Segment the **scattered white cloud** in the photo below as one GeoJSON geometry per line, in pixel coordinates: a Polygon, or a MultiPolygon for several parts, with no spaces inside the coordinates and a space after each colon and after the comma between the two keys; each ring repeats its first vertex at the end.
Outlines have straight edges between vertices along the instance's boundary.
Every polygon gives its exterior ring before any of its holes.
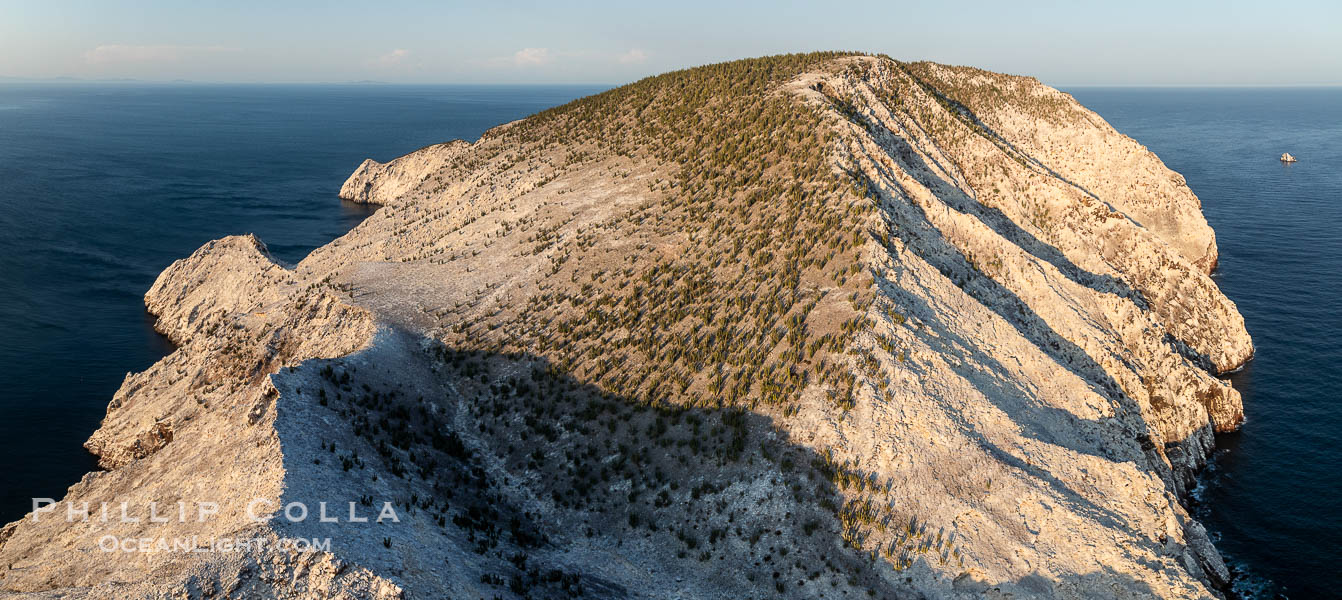
{"type": "Polygon", "coordinates": [[[403,64],[412,55],[409,50],[399,48],[378,57],[370,62],[371,64],[384,67],[393,67],[403,64]]]}
{"type": "Polygon", "coordinates": [[[498,56],[478,61],[478,64],[496,68],[510,66],[522,68],[561,64],[568,68],[601,65],[609,65],[612,61],[627,65],[640,64],[647,61],[648,55],[644,50],[635,48],[622,52],[610,52],[590,50],[554,50],[544,47],[528,47],[517,51],[510,56],[498,56]]]}
{"type": "Polygon", "coordinates": [[[617,58],[618,62],[622,64],[636,64],[645,62],[647,58],[647,54],[640,49],[635,48],[621,54],[617,58]]]}
{"type": "Polygon", "coordinates": [[[202,56],[228,52],[234,52],[239,49],[222,46],[158,45],[133,45],[112,44],[101,45],[85,53],[84,57],[87,62],[93,64],[142,63],[154,63],[175,62],[202,56]]]}
{"type": "Polygon", "coordinates": [[[521,66],[535,66],[544,65],[550,63],[553,59],[548,48],[525,48],[516,52],[513,57],[514,64],[521,66]]]}

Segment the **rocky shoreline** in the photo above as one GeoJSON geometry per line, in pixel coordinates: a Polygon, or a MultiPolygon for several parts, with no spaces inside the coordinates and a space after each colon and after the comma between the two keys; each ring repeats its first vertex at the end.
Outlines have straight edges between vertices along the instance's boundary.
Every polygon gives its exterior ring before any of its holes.
{"type": "Polygon", "coordinates": [[[216,240],[162,272],[145,303],[177,350],[143,373],[129,374],[87,446],[105,470],[87,474],[61,501],[0,531],[0,591],[45,598],[274,597],[335,598],[506,597],[890,597],[1195,598],[1224,596],[1232,574],[1184,502],[1220,433],[1244,421],[1238,392],[1219,377],[1250,361],[1254,350],[1241,316],[1209,276],[1217,263],[1216,238],[1182,177],[1071,98],[1030,78],[871,56],[820,54],[740,61],[663,75],[496,128],[477,141],[435,144],[385,164],[365,160],[342,186],[341,197],[385,206],[362,224],[294,265],[280,264],[253,235],[216,240]],[[178,506],[214,505],[206,519],[63,519],[69,505],[178,506]],[[106,539],[266,539],[240,552],[106,552],[106,539]],[[323,540],[330,548],[286,547],[285,540],[323,540]],[[397,519],[364,521],[390,505],[397,519]]]}

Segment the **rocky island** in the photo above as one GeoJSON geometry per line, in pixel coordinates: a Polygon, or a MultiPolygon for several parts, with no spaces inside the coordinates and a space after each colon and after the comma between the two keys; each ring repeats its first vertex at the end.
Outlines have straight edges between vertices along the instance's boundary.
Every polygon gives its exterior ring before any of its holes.
{"type": "Polygon", "coordinates": [[[383,206],[371,218],[293,266],[279,262],[251,235],[214,240],[162,272],[145,303],[177,350],[146,371],[128,375],[87,446],[102,467],[0,532],[0,591],[32,598],[1217,598],[1230,575],[1207,534],[1181,503],[1213,447],[1213,432],[1235,430],[1243,419],[1239,394],[1217,375],[1240,367],[1254,352],[1242,318],[1209,276],[1217,263],[1216,239],[1183,177],[1071,98],[1030,78],[866,55],[818,53],[736,61],[653,77],[492,129],[479,140],[432,145],[385,164],[365,160],[344,184],[341,197],[383,206]],[[170,547],[185,538],[211,551],[170,547]]]}

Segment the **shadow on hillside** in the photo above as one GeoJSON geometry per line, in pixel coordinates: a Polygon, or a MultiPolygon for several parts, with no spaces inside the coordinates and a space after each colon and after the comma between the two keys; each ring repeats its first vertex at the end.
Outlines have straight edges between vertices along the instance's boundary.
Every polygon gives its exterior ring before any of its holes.
{"type": "Polygon", "coordinates": [[[1014,158],[1045,173],[1051,177],[1077,190],[1090,198],[1104,203],[1112,211],[1114,207],[1083,186],[1072,181],[1053,169],[1037,158],[1021,149],[991,128],[967,106],[948,96],[932,85],[924,81],[906,69],[905,73],[926,92],[945,104],[961,118],[966,120],[975,131],[1014,158]]]}
{"type": "MultiPolygon", "coordinates": [[[[1149,304],[1143,294],[1129,285],[1125,280],[1111,275],[1094,273],[1079,267],[1054,246],[1041,241],[997,208],[983,204],[953,183],[937,176],[910,142],[881,123],[862,122],[881,145],[887,148],[886,155],[897,162],[908,175],[935,193],[942,202],[961,213],[972,216],[1003,238],[1040,260],[1049,263],[1070,280],[1077,284],[1097,291],[1131,299],[1145,309],[1149,304]]],[[[895,181],[890,172],[877,161],[872,162],[891,181],[895,181]]],[[[949,172],[944,166],[937,164],[939,171],[949,172]]]]}
{"type": "MultiPolygon", "coordinates": [[[[1103,293],[1113,294],[1132,300],[1140,309],[1149,310],[1151,306],[1145,295],[1122,278],[1093,272],[1080,268],[1055,247],[1036,238],[999,209],[983,204],[952,182],[936,175],[919,153],[931,157],[926,148],[917,148],[906,138],[897,134],[881,123],[862,120],[860,124],[887,149],[886,155],[897,161],[908,175],[935,193],[943,203],[963,214],[972,216],[1001,236],[1035,257],[1052,265],[1072,282],[1103,293]]],[[[1007,146],[1006,150],[1020,155],[1055,179],[1076,188],[1088,196],[1104,204],[1110,212],[1119,214],[1141,227],[1135,219],[1044,165],[1039,161],[1015,148],[984,124],[968,108],[948,100],[981,129],[980,133],[1007,146]]],[[[1164,341],[1172,350],[1205,370],[1216,373],[1211,357],[1196,350],[1194,346],[1168,332],[1164,341]]],[[[939,171],[948,173],[952,171],[932,158],[939,171]]],[[[878,161],[873,161],[877,169],[891,175],[878,161]]]]}
{"type": "MultiPolygon", "coordinates": [[[[1058,362],[1099,387],[1099,392],[1122,406],[1125,411],[1138,411],[1137,405],[1103,369],[1072,343],[1054,332],[1046,323],[1012,292],[993,279],[978,272],[973,263],[933,225],[923,209],[909,200],[913,197],[874,156],[867,156],[894,189],[897,204],[883,204],[880,209],[889,216],[901,211],[909,215],[906,225],[913,229],[898,228],[896,233],[909,240],[926,240],[925,244],[910,243],[910,247],[982,303],[997,312],[1058,362]],[[954,278],[954,273],[964,273],[966,277],[954,278]],[[987,298],[998,298],[1000,302],[987,302],[987,298]]],[[[882,126],[872,124],[867,130],[883,134],[880,141],[892,145],[892,152],[887,145],[884,155],[954,210],[976,219],[1006,239],[1019,245],[1034,257],[1052,264],[1073,282],[1097,291],[1129,298],[1140,308],[1150,309],[1149,303],[1142,294],[1121,278],[1093,273],[1080,268],[1053,246],[1034,237],[998,209],[982,205],[955,185],[936,175],[905,140],[882,126]]],[[[1174,473],[1155,450],[1144,424],[1142,430],[1129,432],[1152,460],[1151,467],[1181,496],[1193,482],[1191,472],[1174,473]]],[[[1186,439],[1167,441],[1162,451],[1167,456],[1178,456],[1188,464],[1201,464],[1204,452],[1200,445],[1186,439]]],[[[1173,352],[1206,369],[1212,368],[1209,357],[1196,351],[1192,346],[1167,332],[1163,341],[1173,352]]],[[[1142,371],[1123,355],[1110,355],[1134,373],[1142,371]]]]}
{"type": "Polygon", "coordinates": [[[393,574],[464,562],[478,562],[485,593],[526,597],[624,597],[632,585],[670,593],[680,588],[693,597],[709,590],[764,592],[777,597],[812,597],[836,584],[883,597],[904,597],[900,584],[878,574],[892,567],[848,546],[837,512],[845,501],[836,484],[845,468],[797,442],[767,416],[733,408],[711,409],[654,405],[606,392],[555,367],[540,356],[451,349],[418,338],[400,345],[424,356],[407,359],[404,351],[379,350],[388,340],[350,358],[308,362],[302,368],[320,372],[321,390],[307,390],[282,408],[282,431],[321,421],[342,423],[347,435],[286,436],[286,469],[320,485],[289,485],[284,502],[326,500],[334,488],[349,496],[382,498],[390,492],[405,521],[384,529],[307,522],[290,528],[301,536],[332,536],[337,551],[363,552],[352,560],[393,574]],[[413,551],[403,539],[442,539],[413,551]],[[574,563],[574,555],[598,559],[602,565],[574,563]]]}
{"type": "Polygon", "coordinates": [[[1102,570],[1084,574],[1069,575],[1058,580],[1037,572],[1025,576],[1015,581],[992,583],[980,580],[966,573],[954,578],[952,589],[969,597],[1080,598],[1105,598],[1111,600],[1145,600],[1158,597],[1156,591],[1147,583],[1125,573],[1120,573],[1108,567],[1102,567],[1102,570]]]}
{"type": "MultiPolygon", "coordinates": [[[[998,234],[1038,259],[1050,263],[1072,282],[1102,293],[1114,294],[1131,300],[1141,309],[1150,310],[1151,304],[1144,294],[1120,277],[1096,273],[1080,268],[1055,247],[1036,238],[998,208],[983,204],[954,184],[936,175],[913,149],[909,141],[895,134],[882,124],[869,124],[867,129],[886,133],[885,138],[894,146],[906,172],[922,185],[935,192],[941,201],[962,214],[972,216],[998,234]]],[[[984,124],[968,108],[948,100],[981,129],[980,133],[1007,146],[1011,152],[1019,154],[1053,178],[1077,189],[1093,199],[1103,203],[1107,209],[1140,226],[1135,219],[1044,165],[1039,161],[1015,148],[984,124]]],[[[1215,372],[1210,356],[1199,352],[1190,344],[1167,332],[1164,342],[1177,354],[1184,356],[1204,370],[1215,372]]]]}
{"type": "MultiPolygon", "coordinates": [[[[930,332],[929,340],[940,341],[935,347],[951,364],[957,362],[976,371],[965,376],[986,398],[1011,419],[1024,435],[1042,442],[1113,461],[1136,458],[1123,456],[1122,449],[1105,448],[1101,428],[1112,427],[1113,422],[1101,423],[1080,418],[1071,412],[1034,401],[1038,391],[1023,388],[997,358],[979,350],[977,346],[944,326],[939,319],[921,321],[930,332]]],[[[1088,500],[1046,471],[1004,450],[992,442],[958,414],[947,412],[947,417],[955,421],[964,435],[975,442],[989,454],[1003,463],[1047,484],[1077,512],[1107,526],[1128,526],[1127,521],[1121,516],[1088,500]]],[[[877,278],[882,290],[903,310],[912,315],[933,315],[937,312],[918,296],[906,292],[885,279],[877,278]]],[[[1142,430],[1125,432],[1124,437],[1136,439],[1147,435],[1144,424],[1142,430]]],[[[916,363],[908,363],[908,369],[918,370],[916,363]]]]}
{"type": "MultiPolygon", "coordinates": [[[[404,522],[354,531],[349,523],[301,523],[290,533],[333,536],[336,555],[392,576],[435,571],[443,565],[470,565],[453,585],[473,587],[486,597],[623,598],[634,588],[654,594],[763,593],[770,597],[811,598],[843,585],[880,598],[920,597],[934,566],[922,559],[904,573],[847,545],[837,512],[845,496],[836,485],[845,468],[789,437],[770,417],[743,410],[657,406],[605,392],[531,354],[504,354],[447,348],[398,330],[399,342],[381,341],[350,357],[304,362],[294,380],[307,387],[302,393],[282,396],[276,427],[285,433],[285,467],[292,482],[283,501],[328,500],[331,490],[381,500],[389,493],[404,522]],[[311,423],[324,423],[321,435],[312,435],[311,423]],[[305,491],[294,478],[317,484],[305,491]],[[355,535],[373,536],[353,547],[355,535]]],[[[1088,585],[1141,589],[1115,572],[1050,580],[1036,575],[986,586],[1044,595],[1088,585]]],[[[1065,484],[977,438],[999,458],[1060,489],[1065,484]]],[[[1081,515],[1122,525],[1120,518],[1071,494],[1081,515]]],[[[988,395],[1023,393],[998,372],[988,395]]],[[[887,524],[899,528],[911,515],[886,515],[887,524]]],[[[985,586],[962,577],[956,588],[985,586]]]]}
{"type": "MultiPolygon", "coordinates": [[[[878,206],[888,220],[899,225],[891,230],[913,252],[941,272],[982,305],[992,310],[1056,363],[1090,384],[1094,391],[1115,405],[1117,414],[1141,415],[1139,406],[1097,362],[1073,342],[1056,332],[1039,314],[1011,290],[980,271],[929,219],[924,209],[912,201],[912,196],[878,160],[872,160],[895,190],[879,192],[878,206]]],[[[976,350],[962,357],[987,366],[972,381],[1032,438],[1110,460],[1125,460],[1122,449],[1109,447],[1100,434],[1118,423],[1129,424],[1126,420],[1096,422],[1078,418],[1069,412],[1029,401],[1038,391],[1021,389],[997,359],[976,350]],[[1077,431],[1094,433],[1090,436],[1077,435],[1077,431]]],[[[1077,283],[1103,292],[1128,294],[1140,303],[1140,296],[1123,281],[1086,272],[1069,261],[1057,249],[1034,238],[1000,212],[978,204],[953,185],[935,176],[905,142],[885,129],[900,145],[886,155],[957,210],[965,210],[1007,239],[1017,243],[1037,258],[1054,264],[1077,283]]],[[[987,451],[1049,483],[1076,503],[1081,512],[1105,519],[1117,519],[1039,469],[1023,463],[996,447],[966,425],[966,434],[979,441],[987,451]]],[[[1146,456],[1146,463],[1170,485],[1177,487],[1172,473],[1156,449],[1145,421],[1137,418],[1134,429],[1117,432],[1133,444],[1128,453],[1146,456]]],[[[944,351],[965,353],[951,348],[973,348],[943,325],[933,322],[927,324],[938,336],[956,343],[945,344],[944,351]]],[[[912,295],[885,281],[885,290],[925,314],[934,314],[933,309],[912,295]]]]}
{"type": "MultiPolygon", "coordinates": [[[[1090,272],[1077,266],[1055,247],[1036,238],[997,208],[985,205],[953,183],[934,174],[909,140],[896,134],[882,123],[864,120],[860,123],[874,136],[881,134],[879,142],[894,145],[894,152],[886,151],[891,158],[901,161],[906,172],[922,185],[935,192],[944,203],[963,214],[973,216],[998,234],[1040,260],[1050,263],[1073,282],[1103,293],[1111,293],[1131,300],[1143,309],[1150,309],[1150,302],[1140,290],[1132,287],[1122,278],[1090,272]]],[[[1009,156],[1075,189],[1094,200],[1103,203],[1108,210],[1141,227],[1141,222],[1049,167],[1033,156],[1021,150],[987,125],[972,110],[908,73],[920,86],[944,102],[979,134],[987,139],[1009,156]]],[[[1196,350],[1194,346],[1168,333],[1164,341],[1174,352],[1186,358],[1203,369],[1216,374],[1211,357],[1196,350]]],[[[941,172],[948,173],[952,171],[931,158],[941,172]]],[[[919,146],[923,156],[933,157],[933,153],[919,146]]],[[[923,134],[931,136],[924,128],[923,134]]]]}

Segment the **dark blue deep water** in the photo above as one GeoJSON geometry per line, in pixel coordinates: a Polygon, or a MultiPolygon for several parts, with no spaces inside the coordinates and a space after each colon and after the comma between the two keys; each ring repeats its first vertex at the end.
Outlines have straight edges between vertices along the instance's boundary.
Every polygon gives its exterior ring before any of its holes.
{"type": "MultiPolygon", "coordinates": [[[[151,328],[140,299],[161,269],[211,239],[242,232],[256,232],[281,259],[293,262],[366,218],[368,210],[335,199],[340,182],[367,156],[384,161],[428,144],[459,138],[473,139],[489,127],[599,90],[589,87],[217,86],[0,85],[0,365],[0,523],[27,513],[31,497],[57,497],[94,464],[81,448],[126,372],[144,369],[171,349],[151,328]]],[[[1243,392],[1248,420],[1242,432],[1219,437],[1220,451],[1204,478],[1196,510],[1243,576],[1238,586],[1253,596],[1330,597],[1342,588],[1342,481],[1336,470],[1342,457],[1342,302],[1342,89],[1070,89],[1081,102],[1159,154],[1201,197],[1222,249],[1218,282],[1244,313],[1259,355],[1233,382],[1243,392]],[[1289,150],[1301,161],[1282,166],[1276,157],[1289,150]]]]}
{"type": "Polygon", "coordinates": [[[385,161],[427,145],[457,138],[474,139],[490,127],[600,90],[590,86],[538,87],[394,86],[42,85],[0,84],[0,366],[0,523],[17,519],[30,510],[32,497],[62,497],[67,487],[96,465],[80,445],[99,424],[106,405],[127,372],[143,370],[172,349],[152,328],[141,299],[162,269],[212,239],[238,233],[256,232],[279,258],[292,262],[350,229],[369,214],[368,208],[339,201],[336,196],[342,181],[367,157],[385,161]]]}
{"type": "Polygon", "coordinates": [[[1331,598],[1342,594],[1342,386],[1342,176],[1342,89],[1080,89],[1068,91],[1120,130],[1148,146],[1173,169],[1185,175],[1217,235],[1222,257],[1216,281],[1237,304],[1256,343],[1257,357],[1231,381],[1243,394],[1247,421],[1241,432],[1218,437],[1219,452],[1203,479],[1195,511],[1217,538],[1217,546],[1246,575],[1237,587],[1250,597],[1331,598]],[[1300,162],[1286,166],[1277,160],[1282,152],[1291,152],[1300,162]]]}

